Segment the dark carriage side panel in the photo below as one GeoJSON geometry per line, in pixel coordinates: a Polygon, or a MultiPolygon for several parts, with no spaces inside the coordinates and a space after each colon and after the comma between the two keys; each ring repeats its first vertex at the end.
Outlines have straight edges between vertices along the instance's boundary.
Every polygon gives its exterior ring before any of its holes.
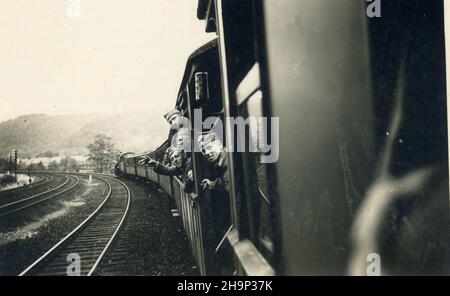
{"type": "Polygon", "coordinates": [[[261,65],[268,70],[269,87],[273,116],[280,117],[280,146],[279,159],[276,165],[283,254],[283,274],[293,275],[308,274],[340,274],[344,272],[349,250],[349,230],[351,226],[351,218],[369,183],[374,162],[372,102],[370,93],[369,70],[366,28],[366,18],[360,1],[293,0],[289,1],[264,1],[264,10],[268,65],[261,65]]]}
{"type": "Polygon", "coordinates": [[[183,215],[183,212],[181,204],[181,196],[184,191],[182,187],[182,182],[176,177],[174,177],[173,180],[173,193],[172,197],[175,201],[181,215],[183,215]]]}
{"type": "Polygon", "coordinates": [[[172,196],[172,190],[171,181],[172,177],[169,176],[159,175],[159,184],[162,188],[168,195],[172,196]]]}
{"type": "Polygon", "coordinates": [[[265,1],[263,6],[267,62],[261,65],[267,81],[274,116],[280,117],[280,159],[276,165],[282,239],[284,274],[354,274],[356,270],[352,264],[358,261],[364,263],[360,271],[365,272],[366,256],[373,252],[381,253],[383,274],[441,274],[448,268],[448,168],[444,45],[442,1],[391,1],[383,7],[383,18],[370,21],[365,12],[367,3],[363,1],[344,0],[339,2],[304,0],[279,2],[265,1]],[[380,212],[373,214],[380,205],[377,201],[384,203],[380,212]],[[416,177],[415,182],[407,184],[408,177],[416,177]],[[377,227],[372,229],[367,226],[373,222],[377,227]],[[375,244],[365,243],[373,239],[375,244]]]}
{"type": "Polygon", "coordinates": [[[410,189],[410,193],[396,199],[390,207],[380,235],[380,251],[383,258],[385,271],[390,274],[448,274],[450,268],[448,254],[448,216],[449,212],[447,103],[446,94],[444,16],[443,0],[429,1],[397,1],[388,1],[384,6],[382,19],[370,19],[372,77],[376,117],[377,147],[385,136],[387,118],[391,113],[398,114],[401,119],[399,127],[395,132],[389,131],[395,139],[392,144],[391,159],[388,169],[392,179],[398,184],[415,174],[423,177],[418,179],[410,189]],[[396,108],[399,94],[403,94],[400,108],[396,108]]]}

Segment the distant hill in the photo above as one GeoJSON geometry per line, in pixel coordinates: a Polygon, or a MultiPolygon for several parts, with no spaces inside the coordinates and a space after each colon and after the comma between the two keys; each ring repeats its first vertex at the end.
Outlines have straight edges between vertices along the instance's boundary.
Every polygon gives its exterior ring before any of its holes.
{"type": "Polygon", "coordinates": [[[0,158],[5,158],[14,147],[20,150],[20,157],[34,157],[47,151],[57,152],[61,155],[87,155],[87,145],[92,142],[95,135],[102,133],[112,137],[119,151],[132,151],[137,152],[153,150],[167,138],[168,126],[160,113],[145,111],[128,114],[100,114],[78,115],[63,115],[51,116],[43,114],[36,114],[26,115],[0,123],[0,158]]]}

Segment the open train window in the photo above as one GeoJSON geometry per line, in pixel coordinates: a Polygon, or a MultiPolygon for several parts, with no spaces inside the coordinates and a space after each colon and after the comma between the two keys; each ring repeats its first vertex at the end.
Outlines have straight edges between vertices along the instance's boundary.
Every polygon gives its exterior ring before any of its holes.
{"type": "Polygon", "coordinates": [[[268,120],[265,116],[263,94],[261,89],[259,66],[256,62],[251,69],[245,76],[237,88],[236,92],[237,110],[237,115],[245,120],[246,126],[246,130],[240,132],[241,141],[245,141],[245,152],[241,154],[241,158],[245,173],[243,177],[244,181],[243,185],[243,189],[245,197],[245,214],[249,222],[248,229],[245,230],[255,246],[268,261],[272,261],[271,259],[274,253],[273,200],[273,196],[270,183],[271,177],[270,169],[269,165],[261,161],[268,140],[267,136],[268,120]]]}
{"type": "Polygon", "coordinates": [[[203,207],[208,214],[204,221],[208,224],[211,231],[208,237],[209,243],[213,248],[216,263],[215,267],[217,274],[233,274],[233,267],[228,263],[232,262],[232,253],[225,241],[232,224],[230,206],[230,194],[229,187],[230,173],[224,149],[225,143],[223,137],[219,134],[223,131],[222,122],[222,113],[208,115],[217,120],[208,128],[200,131],[195,131],[194,143],[201,152],[202,156],[198,157],[197,162],[196,178],[197,186],[203,202],[203,207]],[[203,188],[202,184],[206,179],[216,184],[211,188],[203,188]],[[211,159],[209,153],[220,153],[217,158],[211,159]]]}
{"type": "Polygon", "coordinates": [[[265,99],[266,90],[262,88],[259,58],[263,53],[258,50],[260,30],[256,30],[258,19],[259,8],[258,1],[217,1],[218,30],[220,38],[220,46],[223,80],[225,90],[224,95],[224,108],[226,116],[235,120],[235,125],[227,124],[227,140],[235,142],[226,145],[235,147],[239,144],[245,143],[245,152],[234,150],[226,153],[231,167],[232,182],[230,186],[232,203],[233,221],[236,225],[236,231],[231,232],[228,239],[233,246],[235,253],[242,269],[237,270],[237,274],[260,274],[264,270],[263,274],[274,274],[273,267],[277,257],[275,244],[277,233],[274,229],[276,225],[275,204],[272,190],[273,166],[262,163],[261,158],[265,149],[261,149],[260,143],[266,143],[265,130],[258,120],[267,116],[269,108],[265,99]],[[250,262],[243,254],[250,252],[257,253],[258,260],[250,262]],[[237,128],[236,123],[243,120],[244,124],[237,128]],[[241,127],[245,127],[245,132],[241,127]]]}

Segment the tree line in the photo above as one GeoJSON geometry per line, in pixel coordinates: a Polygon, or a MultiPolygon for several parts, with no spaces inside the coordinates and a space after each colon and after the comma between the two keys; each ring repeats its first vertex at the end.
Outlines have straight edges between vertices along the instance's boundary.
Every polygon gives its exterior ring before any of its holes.
{"type": "MultiPolygon", "coordinates": [[[[79,166],[78,162],[74,159],[69,157],[67,157],[60,160],[59,162],[55,160],[50,161],[46,167],[42,161],[38,163],[29,164],[21,160],[17,164],[17,171],[27,171],[29,170],[34,171],[41,171],[45,170],[56,171],[60,171],[79,172],[79,166]]],[[[5,172],[10,170],[10,164],[9,159],[0,159],[0,173],[1,171],[5,172]]],[[[14,170],[14,164],[12,164],[12,170],[14,170]]]]}
{"type": "MultiPolygon", "coordinates": [[[[116,148],[112,138],[104,134],[99,134],[94,137],[94,141],[87,146],[88,152],[88,160],[91,164],[92,169],[96,172],[101,173],[105,173],[112,172],[119,152],[116,148]]],[[[48,170],[53,171],[61,171],[78,172],[80,169],[80,164],[74,159],[69,156],[64,158],[59,161],[53,160],[45,166],[43,162],[35,163],[30,166],[26,161],[19,161],[16,168],[21,171],[31,170],[36,171],[48,170]]],[[[0,158],[0,171],[6,172],[6,171],[10,170],[10,163],[8,158],[0,158]]],[[[38,155],[37,157],[46,157],[50,158],[58,155],[56,152],[47,151],[38,155]]]]}

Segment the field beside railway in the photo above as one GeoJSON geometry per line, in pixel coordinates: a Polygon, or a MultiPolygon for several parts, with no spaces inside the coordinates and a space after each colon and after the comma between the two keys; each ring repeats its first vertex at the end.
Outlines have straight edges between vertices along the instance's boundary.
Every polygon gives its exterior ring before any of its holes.
{"type": "MultiPolygon", "coordinates": [[[[0,192],[3,191],[15,188],[29,184],[29,181],[30,177],[26,175],[20,174],[17,175],[17,182],[13,181],[13,176],[5,174],[0,174],[0,192]],[[9,178],[11,180],[6,180],[9,178]]],[[[31,181],[33,182],[35,181],[35,177],[31,177],[31,181]]]]}

